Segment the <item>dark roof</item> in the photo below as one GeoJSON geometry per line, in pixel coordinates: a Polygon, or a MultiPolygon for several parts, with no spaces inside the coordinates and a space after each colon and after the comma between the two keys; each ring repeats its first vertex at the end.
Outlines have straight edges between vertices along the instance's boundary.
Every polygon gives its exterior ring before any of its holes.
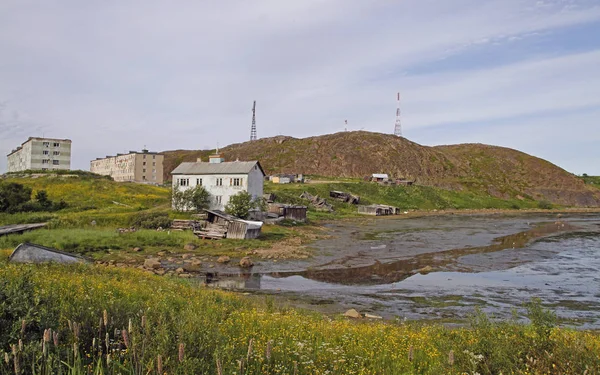
{"type": "Polygon", "coordinates": [[[256,165],[264,176],[265,175],[264,171],[258,161],[235,161],[233,162],[210,163],[208,162],[186,162],[182,163],[173,170],[171,174],[209,175],[218,174],[249,174],[256,165]]]}
{"type": "Polygon", "coordinates": [[[206,212],[230,221],[236,221],[241,219],[239,218],[234,216],[226,213],[220,210],[211,210],[205,209],[204,211],[206,212]]]}

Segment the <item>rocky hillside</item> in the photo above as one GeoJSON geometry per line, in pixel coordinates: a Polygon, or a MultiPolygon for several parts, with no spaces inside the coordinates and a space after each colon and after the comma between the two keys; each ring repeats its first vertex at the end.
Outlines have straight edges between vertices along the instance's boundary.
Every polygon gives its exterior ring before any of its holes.
{"type": "MultiPolygon", "coordinates": [[[[415,180],[419,184],[458,190],[483,191],[495,197],[508,198],[532,198],[538,200],[547,200],[557,204],[576,206],[600,206],[600,192],[585,184],[581,179],[546,161],[512,149],[478,144],[466,144],[446,146],[427,147],[393,135],[359,131],[333,134],[302,139],[282,136],[261,139],[257,141],[231,145],[221,150],[226,160],[259,160],[268,174],[279,173],[300,173],[325,176],[346,177],[363,177],[375,173],[383,173],[415,180]]],[[[210,151],[178,151],[165,151],[165,178],[170,179],[169,173],[182,161],[194,161],[199,157],[206,161],[210,151]]]]}

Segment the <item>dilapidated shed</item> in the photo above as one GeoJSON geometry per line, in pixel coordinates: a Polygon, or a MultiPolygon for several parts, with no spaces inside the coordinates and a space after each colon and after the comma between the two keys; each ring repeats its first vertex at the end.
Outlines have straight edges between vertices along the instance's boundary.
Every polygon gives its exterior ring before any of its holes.
{"type": "Polygon", "coordinates": [[[255,221],[243,220],[219,210],[206,210],[207,216],[206,225],[193,231],[199,238],[208,238],[217,239],[221,238],[240,239],[247,239],[258,238],[261,232],[263,222],[255,221]]]}
{"type": "Polygon", "coordinates": [[[9,257],[9,262],[22,263],[45,263],[52,262],[65,264],[72,263],[83,263],[87,262],[86,259],[78,255],[64,252],[52,248],[30,243],[22,243],[17,246],[9,257]]]}
{"type": "Polygon", "coordinates": [[[269,205],[268,210],[269,212],[285,219],[303,222],[307,220],[307,206],[295,205],[286,204],[280,203],[273,203],[269,205]]]}

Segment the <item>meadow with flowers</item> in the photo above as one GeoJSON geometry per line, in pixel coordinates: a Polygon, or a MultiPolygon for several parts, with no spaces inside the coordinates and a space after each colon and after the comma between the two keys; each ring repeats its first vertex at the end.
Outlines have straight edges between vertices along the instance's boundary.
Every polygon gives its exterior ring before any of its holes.
{"type": "Polygon", "coordinates": [[[96,266],[20,265],[7,263],[8,250],[0,258],[0,374],[345,374],[600,374],[600,333],[557,328],[554,314],[534,302],[529,307],[529,325],[511,321],[496,322],[481,314],[474,313],[470,326],[451,328],[436,324],[399,321],[370,321],[323,315],[291,308],[271,297],[247,296],[211,289],[193,281],[154,276],[135,269],[119,269],[96,266]]]}

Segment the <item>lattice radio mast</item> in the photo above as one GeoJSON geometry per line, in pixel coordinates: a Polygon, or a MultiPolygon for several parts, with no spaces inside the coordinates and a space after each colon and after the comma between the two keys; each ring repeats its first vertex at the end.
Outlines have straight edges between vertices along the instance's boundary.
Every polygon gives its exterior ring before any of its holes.
{"type": "Polygon", "coordinates": [[[398,136],[402,136],[401,120],[400,101],[400,94],[398,91],[397,96],[397,105],[396,118],[394,131],[394,135],[398,136]]]}
{"type": "Polygon", "coordinates": [[[250,141],[255,141],[257,138],[256,122],[255,115],[256,101],[254,101],[252,111],[252,121],[251,132],[250,141]]]}

